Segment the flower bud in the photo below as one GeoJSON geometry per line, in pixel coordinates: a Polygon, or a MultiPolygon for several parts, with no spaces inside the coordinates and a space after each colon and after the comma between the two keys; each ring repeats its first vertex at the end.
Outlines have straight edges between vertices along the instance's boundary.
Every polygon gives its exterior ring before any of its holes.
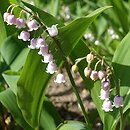
{"type": "Polygon", "coordinates": [[[110,80],[108,79],[104,79],[102,82],[102,88],[105,92],[106,91],[110,89],[110,80]]]}
{"type": "Polygon", "coordinates": [[[39,38],[38,37],[37,42],[36,48],[39,49],[41,46],[46,45],[45,40],[44,38],[39,38]]]}
{"type": "Polygon", "coordinates": [[[37,41],[37,39],[33,39],[35,38],[31,39],[30,44],[28,47],[31,49],[36,49],[37,41]]]}
{"type": "Polygon", "coordinates": [[[96,80],[98,79],[98,72],[93,70],[91,73],[90,78],[95,81],[96,80]]]}
{"type": "Polygon", "coordinates": [[[9,24],[7,25],[15,25],[16,23],[16,17],[14,15],[10,14],[9,14],[7,18],[7,21],[5,21],[9,24]]]}
{"type": "Polygon", "coordinates": [[[38,26],[35,20],[30,20],[32,21],[28,21],[27,24],[27,25],[29,29],[29,31],[37,30],[38,28],[38,26]]]}
{"type": "Polygon", "coordinates": [[[99,79],[101,80],[106,77],[106,72],[104,71],[99,71],[98,74],[99,79]]]}
{"type": "Polygon", "coordinates": [[[100,96],[99,96],[101,100],[105,100],[105,99],[109,98],[109,96],[110,92],[108,91],[104,91],[106,90],[101,89],[100,94],[100,96]]]}
{"type": "Polygon", "coordinates": [[[48,63],[53,61],[53,55],[51,54],[47,54],[45,55],[44,56],[44,60],[41,61],[44,63],[48,63]]]}
{"type": "Polygon", "coordinates": [[[104,100],[102,107],[102,109],[106,112],[113,111],[112,106],[112,104],[110,100],[109,99],[105,99],[107,100],[104,100]]]}
{"type": "Polygon", "coordinates": [[[40,51],[38,53],[39,55],[46,56],[48,53],[48,45],[43,45],[40,47],[40,51]]]}
{"type": "Polygon", "coordinates": [[[121,96],[115,96],[114,99],[114,103],[113,103],[116,108],[123,107],[123,97],[121,96]]]}
{"type": "Polygon", "coordinates": [[[59,73],[56,77],[56,80],[53,81],[60,84],[61,83],[65,83],[65,79],[64,75],[60,73],[60,75],[59,73]]]}
{"type": "Polygon", "coordinates": [[[16,21],[16,28],[25,28],[25,23],[23,19],[21,18],[17,18],[16,21]]]}
{"type": "Polygon", "coordinates": [[[7,22],[7,19],[10,14],[11,13],[5,12],[3,16],[4,20],[4,22],[7,22]]]}
{"type": "Polygon", "coordinates": [[[22,31],[18,37],[18,39],[22,39],[24,41],[29,41],[30,39],[29,40],[30,36],[29,32],[25,31],[22,31]]]}
{"type": "Polygon", "coordinates": [[[90,54],[87,55],[86,59],[88,63],[92,63],[92,62],[94,59],[94,55],[90,53],[90,54]]]}
{"type": "Polygon", "coordinates": [[[76,64],[74,64],[71,69],[73,73],[77,73],[78,72],[78,68],[76,64]]]}
{"type": "Polygon", "coordinates": [[[84,73],[85,77],[91,76],[90,75],[92,71],[92,69],[87,67],[84,69],[84,73]]]}
{"type": "Polygon", "coordinates": [[[57,25],[52,25],[51,27],[47,27],[47,30],[50,36],[53,37],[57,36],[58,34],[58,32],[57,25]]]}
{"type": "Polygon", "coordinates": [[[51,62],[50,61],[46,69],[47,71],[45,72],[52,74],[55,72],[57,72],[57,65],[55,63],[51,62]]]}

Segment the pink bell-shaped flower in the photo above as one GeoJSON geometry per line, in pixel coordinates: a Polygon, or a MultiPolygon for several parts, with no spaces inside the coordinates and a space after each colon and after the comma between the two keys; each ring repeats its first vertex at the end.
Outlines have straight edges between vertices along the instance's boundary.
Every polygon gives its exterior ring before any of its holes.
{"type": "Polygon", "coordinates": [[[58,34],[57,24],[55,25],[50,26],[52,27],[47,27],[47,30],[50,36],[53,37],[57,36],[58,34]]]}
{"type": "Polygon", "coordinates": [[[51,53],[49,54],[44,55],[44,60],[41,61],[44,63],[54,62],[53,61],[53,55],[51,53]]]}
{"type": "Polygon", "coordinates": [[[106,91],[110,89],[110,80],[109,79],[105,79],[103,80],[102,81],[102,89],[106,91]]]}
{"type": "Polygon", "coordinates": [[[29,31],[37,30],[38,29],[38,25],[35,20],[30,20],[32,21],[28,21],[27,24],[27,25],[29,29],[29,31]]]}
{"type": "Polygon", "coordinates": [[[5,12],[3,16],[4,20],[4,22],[7,22],[7,19],[10,14],[11,13],[5,12]]]}
{"type": "Polygon", "coordinates": [[[64,75],[60,73],[60,75],[59,73],[56,77],[56,81],[55,79],[54,82],[59,83],[57,84],[64,83],[65,83],[65,79],[64,75]]]}
{"type": "MultiPolygon", "coordinates": [[[[48,52],[48,45],[42,45],[40,48],[40,52],[39,50],[38,54],[43,56],[47,56],[48,52]]],[[[47,63],[48,63],[48,62],[47,61],[47,63]]]]}
{"type": "Polygon", "coordinates": [[[105,99],[107,100],[104,100],[102,107],[102,109],[106,112],[113,111],[112,107],[113,109],[111,101],[109,99],[105,99]]]}
{"type": "Polygon", "coordinates": [[[39,49],[41,46],[46,45],[45,40],[44,38],[39,38],[38,37],[37,42],[36,48],[39,49]]]}
{"type": "Polygon", "coordinates": [[[46,69],[47,71],[45,72],[52,74],[55,72],[57,72],[57,65],[53,62],[49,62],[49,63],[46,69]]]}
{"type": "Polygon", "coordinates": [[[110,92],[108,91],[104,91],[106,90],[101,89],[100,94],[100,96],[99,96],[101,100],[105,100],[105,99],[109,98],[110,92]]]}
{"type": "Polygon", "coordinates": [[[116,108],[123,107],[123,97],[121,96],[115,96],[114,99],[114,103],[113,104],[116,108]]]}
{"type": "Polygon", "coordinates": [[[92,69],[87,67],[84,69],[84,73],[85,77],[91,76],[90,75],[92,71],[92,69]]]}
{"type": "Polygon", "coordinates": [[[96,80],[98,79],[98,72],[94,70],[91,72],[90,78],[95,81],[96,80]]]}
{"type": "Polygon", "coordinates": [[[15,25],[16,23],[16,17],[14,15],[10,14],[7,16],[7,21],[6,21],[8,25],[15,25]]]}
{"type": "Polygon", "coordinates": [[[30,33],[26,31],[22,31],[18,37],[18,39],[22,39],[24,41],[29,41],[30,39],[29,40],[30,36],[30,33]]]}
{"type": "Polygon", "coordinates": [[[16,21],[16,28],[25,28],[25,21],[21,18],[17,18],[16,21]]]}
{"type": "Polygon", "coordinates": [[[31,39],[30,44],[28,47],[31,49],[36,49],[37,41],[37,39],[33,39],[35,38],[31,39]]]}
{"type": "Polygon", "coordinates": [[[106,72],[104,71],[99,71],[98,74],[99,79],[101,80],[106,77],[106,72]]]}

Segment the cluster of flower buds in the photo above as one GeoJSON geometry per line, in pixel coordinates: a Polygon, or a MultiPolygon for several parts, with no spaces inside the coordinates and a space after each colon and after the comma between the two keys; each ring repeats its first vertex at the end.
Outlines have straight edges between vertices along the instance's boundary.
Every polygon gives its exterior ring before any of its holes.
{"type": "MultiPolygon", "coordinates": [[[[8,25],[15,25],[17,29],[18,28],[26,28],[26,31],[25,29],[22,31],[18,37],[18,39],[20,39],[24,41],[30,41],[30,45],[27,46],[31,49],[39,49],[39,50],[38,54],[42,56],[43,58],[42,62],[48,64],[46,68],[46,72],[50,74],[53,74],[58,71],[56,70],[58,69],[56,64],[53,58],[53,56],[51,52],[50,53],[49,48],[46,42],[45,38],[41,37],[35,38],[31,38],[30,32],[33,31],[37,30],[39,27],[38,22],[37,24],[36,20],[32,19],[26,22],[25,21],[24,19],[20,18],[16,18],[13,14],[6,12],[5,12],[3,17],[5,22],[7,22],[8,25]]],[[[46,31],[47,30],[50,37],[54,37],[58,35],[58,33],[57,24],[55,25],[50,26],[52,27],[47,27],[46,31]]],[[[65,83],[65,78],[63,74],[59,73],[56,77],[56,78],[55,82],[58,83],[65,83]]]]}
{"type": "MultiPolygon", "coordinates": [[[[91,80],[95,81],[99,79],[101,81],[101,85],[100,96],[99,96],[102,101],[103,99],[102,109],[106,112],[112,111],[114,106],[117,108],[122,107],[123,105],[123,98],[120,96],[115,96],[113,104],[112,103],[109,99],[110,93],[110,82],[109,77],[110,73],[110,69],[109,67],[105,69],[103,66],[103,63],[100,59],[95,65],[95,67],[93,71],[90,66],[91,64],[94,60],[94,58],[96,58],[93,53],[91,53],[89,54],[85,57],[81,58],[79,58],[75,61],[77,61],[76,64],[80,62],[81,60],[86,58],[86,60],[88,64],[88,66],[84,69],[84,73],[85,77],[90,77],[91,79],[91,80]],[[104,69],[97,71],[97,66],[100,62],[102,67],[100,67],[104,69]]],[[[75,68],[75,65],[72,66],[72,72],[75,68]]],[[[77,67],[76,70],[78,69],[77,67]]]]}
{"type": "Polygon", "coordinates": [[[115,39],[119,39],[119,37],[114,31],[112,28],[110,28],[107,30],[113,40],[115,39]]]}

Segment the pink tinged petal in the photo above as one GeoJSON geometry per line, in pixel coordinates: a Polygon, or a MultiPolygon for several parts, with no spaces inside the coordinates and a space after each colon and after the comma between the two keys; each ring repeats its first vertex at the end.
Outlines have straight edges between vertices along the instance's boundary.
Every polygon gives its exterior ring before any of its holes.
{"type": "Polygon", "coordinates": [[[93,70],[91,73],[90,78],[95,81],[96,80],[98,79],[98,72],[93,70]]]}
{"type": "Polygon", "coordinates": [[[107,100],[104,100],[102,107],[102,109],[106,112],[113,111],[112,106],[112,104],[110,100],[109,99],[105,99],[107,100]]]}
{"type": "Polygon", "coordinates": [[[60,73],[60,75],[59,73],[56,77],[56,80],[53,81],[59,84],[62,83],[64,83],[66,82],[65,79],[64,75],[60,73]]]}
{"type": "Polygon", "coordinates": [[[46,69],[47,71],[45,72],[52,74],[55,72],[57,72],[57,65],[55,63],[51,62],[50,61],[46,69]]]}
{"type": "Polygon", "coordinates": [[[16,28],[25,28],[25,21],[21,18],[17,18],[16,21],[16,28]]]}
{"type": "MultiPolygon", "coordinates": [[[[45,45],[41,46],[40,48],[40,52],[39,50],[38,54],[43,56],[47,56],[48,52],[48,45],[43,46],[45,45]]],[[[52,54],[51,53],[51,55],[52,55],[52,54]]]]}
{"type": "Polygon", "coordinates": [[[110,89],[110,80],[109,79],[105,79],[103,80],[102,81],[102,89],[106,91],[110,89]]]}
{"type": "Polygon", "coordinates": [[[11,13],[5,12],[3,16],[4,20],[4,22],[7,22],[7,19],[10,14],[11,13]]]}
{"type": "Polygon", "coordinates": [[[36,48],[39,49],[41,46],[46,45],[45,40],[44,38],[39,38],[38,37],[37,42],[36,48]]]}
{"type": "Polygon", "coordinates": [[[22,39],[24,41],[29,41],[30,39],[29,40],[30,36],[29,32],[25,31],[22,31],[18,37],[18,39],[22,39]]]}
{"type": "Polygon", "coordinates": [[[48,63],[53,61],[53,55],[51,54],[47,54],[45,55],[44,56],[44,60],[41,61],[44,63],[48,63]]]}
{"type": "Polygon", "coordinates": [[[7,21],[5,21],[9,24],[7,25],[15,25],[16,23],[16,17],[14,15],[10,14],[9,14],[7,18],[7,21]]]}
{"type": "Polygon", "coordinates": [[[113,104],[116,108],[123,107],[123,97],[121,96],[115,96],[114,99],[114,103],[113,104]]]}
{"type": "Polygon", "coordinates": [[[84,73],[85,77],[91,76],[90,75],[92,71],[92,69],[87,67],[84,69],[84,73]]]}
{"type": "Polygon", "coordinates": [[[50,36],[53,37],[57,36],[58,34],[57,24],[55,25],[50,26],[52,27],[47,27],[47,30],[50,36]]]}
{"type": "Polygon", "coordinates": [[[38,29],[38,25],[35,20],[30,20],[32,21],[28,21],[27,24],[27,25],[29,29],[29,31],[37,30],[38,29]]]}
{"type": "Polygon", "coordinates": [[[31,39],[30,44],[28,47],[31,49],[36,49],[37,41],[37,39],[33,39],[35,38],[31,39]]]}
{"type": "Polygon", "coordinates": [[[110,92],[108,91],[104,91],[106,90],[101,89],[100,94],[100,96],[99,96],[101,100],[105,100],[105,99],[109,98],[110,92]]]}
{"type": "Polygon", "coordinates": [[[104,71],[99,71],[98,74],[99,79],[101,80],[106,77],[106,72],[104,71]]]}

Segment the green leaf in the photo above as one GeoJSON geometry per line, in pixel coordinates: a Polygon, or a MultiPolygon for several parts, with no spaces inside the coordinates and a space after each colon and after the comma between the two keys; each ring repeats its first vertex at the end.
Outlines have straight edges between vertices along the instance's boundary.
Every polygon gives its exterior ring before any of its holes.
{"type": "MultiPolygon", "coordinates": [[[[17,98],[19,106],[26,120],[31,126],[35,128],[38,127],[39,123],[39,119],[45,94],[47,87],[47,86],[52,75],[47,74],[45,71],[46,65],[41,62],[41,58],[42,57],[38,56],[37,51],[33,50],[29,52],[29,54],[21,75],[19,81],[18,80],[17,98]]],[[[84,32],[93,20],[103,11],[108,8],[108,6],[99,9],[86,17],[81,18],[76,20],[68,25],[60,29],[59,30],[59,34],[58,39],[60,39],[62,46],[63,51],[65,52],[67,56],[70,54],[73,48],[78,42],[82,36],[84,32]],[[79,32],[78,32],[76,28],[79,28],[80,26],[79,32]],[[82,24],[85,26],[81,26],[82,24]]],[[[40,17],[42,21],[46,26],[50,26],[57,23],[61,26],[62,26],[62,24],[52,16],[49,14],[35,7],[24,2],[23,1],[24,4],[35,12],[37,12],[40,17]]],[[[55,54],[54,55],[57,65],[59,66],[62,62],[60,55],[56,50],[55,52],[55,43],[51,44],[51,52],[55,54]]]]}
{"type": "Polygon", "coordinates": [[[13,71],[17,71],[24,65],[29,49],[26,48],[27,44],[26,46],[26,43],[18,39],[16,35],[11,35],[13,36],[10,36],[6,39],[2,45],[1,52],[2,55],[7,64],[10,66],[13,71]]]}
{"type": "Polygon", "coordinates": [[[19,73],[10,71],[5,71],[2,75],[9,86],[10,88],[14,93],[16,96],[17,90],[17,83],[20,76],[19,73]]]}
{"type": "Polygon", "coordinates": [[[12,89],[8,89],[0,93],[0,102],[10,111],[16,122],[20,125],[26,130],[33,130],[27,123],[24,119],[20,110],[17,105],[16,98],[14,94],[11,90],[12,89]]]}
{"type": "MultiPolygon", "coordinates": [[[[120,90],[121,88],[120,92],[122,97],[123,95],[124,101],[123,113],[127,112],[127,111],[130,107],[130,100],[129,102],[130,94],[130,81],[129,79],[130,75],[129,71],[130,73],[130,61],[127,59],[129,59],[130,51],[130,43],[129,45],[130,37],[130,33],[128,33],[117,48],[114,55],[113,59],[112,63],[113,62],[114,71],[116,75],[116,78],[120,80],[120,90]]],[[[115,130],[115,129],[120,117],[119,112],[119,110],[118,109],[114,109],[114,111],[110,113],[106,114],[105,115],[105,123],[104,121],[105,126],[104,129],[107,130],[115,130]]]]}
{"type": "Polygon", "coordinates": [[[42,110],[41,114],[40,127],[44,129],[45,130],[55,130],[56,129],[56,125],[57,127],[61,122],[62,120],[58,113],[56,109],[50,101],[46,98],[45,97],[45,101],[44,101],[42,110]]]}
{"type": "Polygon", "coordinates": [[[67,121],[65,122],[59,126],[56,130],[87,130],[87,128],[85,124],[81,122],[77,121],[67,121]]]}

